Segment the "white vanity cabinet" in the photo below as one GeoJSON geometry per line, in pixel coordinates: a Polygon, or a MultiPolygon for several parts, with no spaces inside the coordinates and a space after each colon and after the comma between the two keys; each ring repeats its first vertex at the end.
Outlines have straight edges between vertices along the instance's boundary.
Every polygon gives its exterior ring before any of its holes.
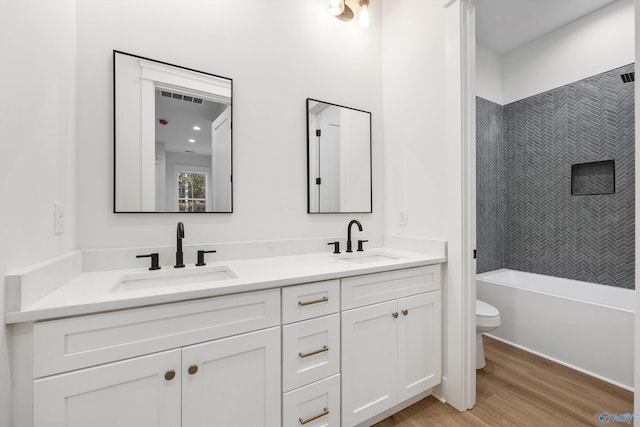
{"type": "Polygon", "coordinates": [[[373,273],[341,277],[333,274],[332,279],[205,298],[15,324],[13,331],[14,425],[23,427],[202,427],[211,425],[235,427],[349,427],[371,423],[427,395],[441,380],[441,264],[386,270],[377,267],[373,273]]]}
{"type": "Polygon", "coordinates": [[[198,427],[212,425],[277,427],[281,425],[281,362],[280,289],[269,290],[182,303],[42,322],[34,324],[34,372],[54,373],[33,381],[33,427],[86,427],[171,426],[198,427]],[[125,358],[145,350],[165,347],[174,349],[137,357],[125,358]],[[102,363],[85,369],[84,365],[102,363]],[[235,332],[245,332],[230,336],[224,336],[235,332]],[[58,373],[62,368],[70,372],[58,373]]]}
{"type": "Polygon", "coordinates": [[[342,312],[342,421],[345,426],[353,426],[370,419],[403,402],[430,389],[441,382],[441,357],[440,266],[431,266],[356,277],[342,280],[343,306],[363,306],[342,312]],[[404,296],[383,302],[377,302],[398,295],[404,296]]]}

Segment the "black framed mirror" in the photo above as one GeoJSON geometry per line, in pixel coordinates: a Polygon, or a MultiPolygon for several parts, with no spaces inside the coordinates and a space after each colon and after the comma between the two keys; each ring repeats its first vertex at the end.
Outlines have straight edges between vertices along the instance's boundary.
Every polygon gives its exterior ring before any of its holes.
{"type": "Polygon", "coordinates": [[[307,144],[308,200],[307,213],[372,213],[372,166],[371,113],[365,111],[308,98],[306,102],[307,112],[307,144]]]}
{"type": "Polygon", "coordinates": [[[114,84],[114,213],[231,213],[233,209],[232,164],[232,79],[118,51],[113,52],[114,84]]]}

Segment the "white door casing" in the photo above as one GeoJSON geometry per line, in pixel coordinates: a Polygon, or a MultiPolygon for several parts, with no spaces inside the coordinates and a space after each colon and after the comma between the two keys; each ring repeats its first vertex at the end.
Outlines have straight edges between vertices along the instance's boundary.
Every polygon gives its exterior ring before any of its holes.
{"type": "Polygon", "coordinates": [[[231,144],[231,107],[227,106],[225,110],[216,119],[212,124],[212,180],[213,212],[231,212],[232,208],[232,193],[231,189],[232,183],[231,144]]]}

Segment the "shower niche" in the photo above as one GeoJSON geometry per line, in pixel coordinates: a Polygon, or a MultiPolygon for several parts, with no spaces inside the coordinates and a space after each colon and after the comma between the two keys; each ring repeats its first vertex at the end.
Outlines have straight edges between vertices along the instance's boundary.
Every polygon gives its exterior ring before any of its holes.
{"type": "Polygon", "coordinates": [[[587,163],[573,164],[571,167],[571,196],[600,195],[615,194],[615,160],[600,161],[587,163]]]}

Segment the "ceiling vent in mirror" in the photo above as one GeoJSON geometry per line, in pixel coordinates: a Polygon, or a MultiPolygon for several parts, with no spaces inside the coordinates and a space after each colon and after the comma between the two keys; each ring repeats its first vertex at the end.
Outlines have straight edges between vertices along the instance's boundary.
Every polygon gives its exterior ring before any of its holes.
{"type": "Polygon", "coordinates": [[[621,77],[624,83],[627,83],[634,82],[635,78],[635,72],[629,72],[631,73],[626,73],[621,75],[621,77]]]}
{"type": "Polygon", "coordinates": [[[181,100],[192,103],[199,104],[203,104],[203,99],[199,98],[196,98],[192,96],[179,94],[180,93],[173,93],[168,91],[162,90],[161,93],[162,96],[165,97],[181,100]]]}

